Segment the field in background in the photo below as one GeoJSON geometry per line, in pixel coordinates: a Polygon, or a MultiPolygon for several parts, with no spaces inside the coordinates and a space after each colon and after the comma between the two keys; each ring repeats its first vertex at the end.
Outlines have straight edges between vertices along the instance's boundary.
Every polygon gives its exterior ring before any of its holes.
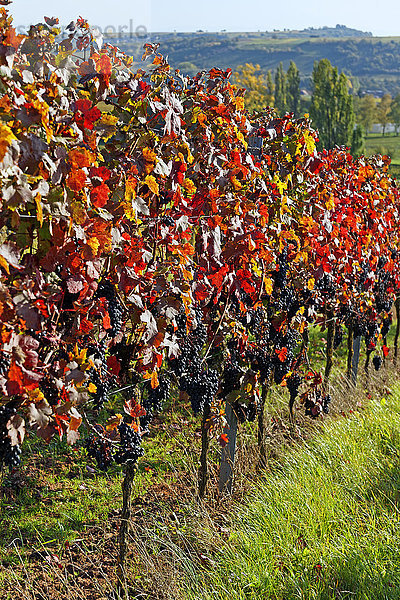
{"type": "Polygon", "coordinates": [[[390,172],[394,177],[399,178],[400,176],[400,135],[396,136],[395,134],[391,133],[384,136],[378,133],[370,133],[366,135],[365,144],[365,151],[366,155],[377,154],[387,155],[391,157],[392,160],[390,168],[390,172]]]}

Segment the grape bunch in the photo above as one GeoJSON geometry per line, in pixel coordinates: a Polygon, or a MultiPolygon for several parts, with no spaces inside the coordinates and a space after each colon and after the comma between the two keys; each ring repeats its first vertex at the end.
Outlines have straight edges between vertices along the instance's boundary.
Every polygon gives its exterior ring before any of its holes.
{"type": "Polygon", "coordinates": [[[108,401],[110,392],[115,383],[115,378],[108,375],[108,372],[106,358],[106,343],[104,339],[96,345],[98,346],[89,345],[87,354],[92,358],[95,364],[95,368],[92,368],[90,372],[90,378],[92,383],[96,386],[96,391],[92,394],[93,404],[96,411],[101,410],[106,402],[108,401]]]}
{"type": "Polygon", "coordinates": [[[167,377],[160,377],[158,386],[154,389],[148,386],[147,391],[147,397],[144,398],[143,403],[143,407],[146,411],[146,415],[140,417],[140,423],[143,428],[146,428],[153,418],[156,412],[160,412],[164,404],[169,398],[171,383],[167,377]]]}
{"type": "Polygon", "coordinates": [[[194,415],[197,415],[198,413],[203,411],[206,406],[210,406],[214,398],[218,391],[219,385],[219,380],[217,371],[211,369],[207,370],[195,371],[193,373],[182,376],[180,380],[180,389],[188,394],[194,415]]]}
{"type": "Polygon", "coordinates": [[[375,354],[372,360],[373,364],[374,367],[376,371],[379,371],[382,365],[382,359],[379,355],[375,354]]]}
{"type": "Polygon", "coordinates": [[[281,335],[277,336],[276,343],[277,350],[286,348],[287,352],[285,360],[281,361],[278,353],[275,353],[273,362],[274,370],[274,380],[277,385],[281,384],[284,378],[290,370],[294,355],[294,351],[297,341],[297,335],[296,331],[292,329],[288,329],[285,335],[281,335]]]}
{"type": "Polygon", "coordinates": [[[10,437],[8,435],[7,424],[11,417],[16,414],[16,409],[8,405],[4,405],[0,407],[0,465],[3,464],[11,469],[20,465],[21,461],[21,447],[17,444],[12,446],[10,437]]]}
{"type": "Polygon", "coordinates": [[[112,445],[108,440],[91,435],[85,440],[84,445],[87,451],[88,455],[92,458],[96,460],[97,465],[100,470],[105,471],[110,467],[113,461],[112,445]]]}
{"type": "Polygon", "coordinates": [[[337,324],[335,328],[334,342],[333,347],[334,345],[334,349],[336,349],[342,344],[343,340],[343,328],[341,324],[337,324]]]}
{"type": "Polygon", "coordinates": [[[272,357],[265,348],[261,347],[255,347],[249,349],[248,353],[248,357],[251,363],[252,370],[259,373],[259,379],[261,383],[265,383],[268,379],[270,375],[273,365],[272,357]]]}
{"type": "Polygon", "coordinates": [[[388,271],[384,271],[382,266],[382,268],[378,270],[378,279],[374,287],[375,299],[376,305],[376,309],[378,313],[385,312],[389,312],[391,308],[392,301],[388,295],[387,291],[389,284],[391,275],[388,271]]]}
{"type": "Polygon", "coordinates": [[[331,396],[328,394],[322,395],[321,390],[311,390],[307,396],[304,401],[305,411],[306,416],[310,416],[312,419],[316,419],[322,412],[328,415],[329,411],[329,405],[331,402],[331,396]]]}
{"type": "Polygon", "coordinates": [[[5,353],[6,352],[0,352],[0,376],[6,376],[9,370],[11,362],[10,357],[10,355],[5,353]]]}
{"type": "Polygon", "coordinates": [[[141,438],[138,432],[128,425],[127,423],[123,422],[117,427],[120,435],[120,447],[115,454],[115,460],[117,464],[124,464],[132,461],[136,462],[138,458],[144,454],[144,450],[141,446],[141,438]]]}
{"type": "Polygon", "coordinates": [[[287,380],[287,386],[290,396],[290,407],[293,407],[293,405],[299,392],[299,388],[302,382],[302,377],[297,373],[293,373],[287,380]]]}
{"type": "Polygon", "coordinates": [[[381,334],[383,339],[385,340],[390,330],[391,322],[391,317],[389,316],[383,319],[381,327],[381,334]]]}
{"type": "Polygon", "coordinates": [[[234,355],[225,363],[222,376],[222,381],[221,386],[223,395],[226,396],[235,390],[239,389],[242,375],[243,374],[242,370],[239,365],[236,357],[234,355]]]}
{"type": "Polygon", "coordinates": [[[124,311],[122,305],[118,299],[115,287],[110,281],[103,281],[99,283],[94,296],[96,298],[106,298],[111,325],[110,336],[113,338],[119,334],[122,328],[124,311]]]}
{"type": "Polygon", "coordinates": [[[178,334],[181,339],[179,356],[170,362],[170,369],[179,377],[187,373],[195,371],[201,371],[201,352],[207,339],[207,331],[202,319],[202,314],[200,309],[196,306],[195,311],[195,317],[196,323],[187,333],[187,316],[182,312],[177,318],[178,334]]]}
{"type": "Polygon", "coordinates": [[[57,406],[60,402],[60,393],[54,381],[49,377],[45,377],[40,381],[39,386],[41,392],[42,392],[50,406],[57,406]]]}

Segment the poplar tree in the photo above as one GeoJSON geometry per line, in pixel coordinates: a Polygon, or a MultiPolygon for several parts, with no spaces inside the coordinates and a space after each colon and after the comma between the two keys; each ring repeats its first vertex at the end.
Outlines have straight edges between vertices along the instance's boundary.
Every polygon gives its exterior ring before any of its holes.
{"type": "Polygon", "coordinates": [[[319,131],[320,148],[332,149],[336,145],[351,147],[355,120],[352,97],[349,93],[348,79],[344,73],[338,73],[338,69],[332,66],[327,58],[314,63],[313,76],[313,86],[310,113],[314,127],[319,131]]]}
{"type": "Polygon", "coordinates": [[[280,117],[282,116],[287,112],[288,108],[287,103],[287,80],[285,71],[284,71],[282,63],[280,63],[277,69],[275,77],[275,107],[280,117]]]}
{"type": "Polygon", "coordinates": [[[287,91],[286,93],[287,109],[289,112],[293,112],[295,116],[298,116],[300,105],[300,74],[298,69],[295,63],[291,61],[287,72],[286,83],[287,91]]]}

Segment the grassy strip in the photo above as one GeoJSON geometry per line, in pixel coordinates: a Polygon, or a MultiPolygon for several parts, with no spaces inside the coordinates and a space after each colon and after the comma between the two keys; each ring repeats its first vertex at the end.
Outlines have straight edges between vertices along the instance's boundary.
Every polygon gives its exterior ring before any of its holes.
{"type": "Polygon", "coordinates": [[[211,564],[188,583],[184,596],[199,599],[274,600],[314,599],[327,600],[354,598],[366,600],[398,599],[400,586],[400,514],[399,510],[400,468],[400,390],[395,395],[371,401],[368,409],[349,418],[331,423],[309,443],[288,455],[282,466],[272,472],[266,472],[257,489],[244,506],[240,507],[228,541],[221,541],[219,551],[209,558],[211,564]]]}

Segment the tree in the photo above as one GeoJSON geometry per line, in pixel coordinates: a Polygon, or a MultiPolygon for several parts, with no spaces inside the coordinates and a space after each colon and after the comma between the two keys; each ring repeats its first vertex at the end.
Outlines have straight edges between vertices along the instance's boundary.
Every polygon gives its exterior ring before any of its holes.
{"type": "Polygon", "coordinates": [[[351,150],[352,156],[357,157],[361,156],[365,151],[365,145],[364,134],[362,126],[358,124],[353,130],[351,146],[351,150]]]}
{"type": "Polygon", "coordinates": [[[355,107],[356,118],[356,122],[364,128],[365,132],[369,132],[371,130],[372,126],[376,120],[376,98],[369,94],[368,94],[357,100],[355,107]]]}
{"type": "Polygon", "coordinates": [[[389,116],[392,122],[395,124],[396,134],[397,135],[399,134],[400,120],[400,94],[397,94],[393,99],[389,116]]]}
{"type": "Polygon", "coordinates": [[[392,98],[389,94],[385,94],[380,100],[377,104],[376,110],[376,114],[378,123],[382,126],[382,134],[384,137],[387,125],[390,121],[390,117],[392,102],[392,98]]]}
{"type": "Polygon", "coordinates": [[[300,105],[300,74],[298,69],[295,63],[291,60],[287,73],[286,81],[287,85],[287,108],[289,112],[293,112],[295,116],[298,116],[300,105]]]}
{"type": "Polygon", "coordinates": [[[284,72],[282,63],[280,63],[277,69],[275,76],[275,107],[277,111],[280,116],[284,115],[288,111],[287,98],[287,80],[286,73],[284,72]]]}
{"type": "Polygon", "coordinates": [[[313,88],[310,112],[311,117],[319,133],[320,147],[330,149],[337,145],[351,146],[355,118],[354,117],[353,102],[348,90],[348,80],[344,73],[339,74],[337,68],[332,66],[328,59],[323,59],[315,63],[312,76],[313,82],[313,88]]]}
{"type": "Polygon", "coordinates": [[[266,76],[261,70],[261,66],[257,64],[247,63],[244,65],[239,65],[238,70],[234,74],[234,83],[246,89],[245,102],[246,108],[251,111],[258,110],[262,110],[269,106],[273,106],[273,86],[271,73],[269,70],[266,76]]]}

